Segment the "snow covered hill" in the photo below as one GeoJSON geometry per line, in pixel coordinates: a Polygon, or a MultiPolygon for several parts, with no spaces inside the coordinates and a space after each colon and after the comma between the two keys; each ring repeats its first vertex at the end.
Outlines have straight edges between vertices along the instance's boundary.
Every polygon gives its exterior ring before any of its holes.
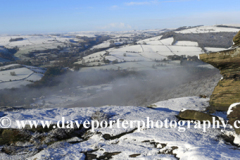
{"type": "Polygon", "coordinates": [[[187,29],[180,31],[175,31],[178,33],[204,33],[219,32],[237,32],[240,30],[236,28],[234,28],[234,25],[231,26],[227,27],[211,26],[202,26],[194,28],[187,29]]]}
{"type": "Polygon", "coordinates": [[[15,55],[17,57],[23,59],[28,58],[23,54],[27,54],[34,51],[42,51],[50,49],[55,49],[58,47],[66,47],[69,43],[70,45],[70,40],[77,40],[76,38],[72,37],[67,38],[65,37],[50,35],[23,35],[21,36],[0,36],[0,46],[4,46],[5,48],[9,48],[18,47],[19,49],[15,55]],[[21,38],[19,41],[18,38],[21,38]]]}
{"type": "Polygon", "coordinates": [[[30,66],[15,64],[10,64],[12,65],[8,65],[2,66],[0,68],[0,89],[5,89],[18,88],[22,86],[25,86],[41,79],[43,76],[46,70],[46,69],[30,66]]]}
{"type": "MultiPolygon", "coordinates": [[[[174,31],[161,33],[162,35],[158,36],[137,41],[135,44],[127,45],[122,46],[108,49],[85,56],[74,64],[79,65],[86,66],[79,71],[84,72],[95,70],[136,70],[140,71],[145,70],[160,70],[168,68],[178,67],[182,59],[192,59],[187,57],[193,57],[206,52],[211,52],[223,50],[228,48],[220,47],[214,47],[217,46],[222,46],[221,42],[233,39],[228,33],[234,34],[238,32],[239,29],[232,26],[225,27],[219,26],[200,26],[198,27],[192,27],[174,31]],[[217,39],[222,38],[222,41],[217,39]],[[230,38],[224,36],[230,36],[230,38]]],[[[103,47],[108,48],[110,45],[110,40],[102,43],[94,47],[99,48],[103,47]]],[[[230,45],[231,47],[232,41],[230,45]]]]}

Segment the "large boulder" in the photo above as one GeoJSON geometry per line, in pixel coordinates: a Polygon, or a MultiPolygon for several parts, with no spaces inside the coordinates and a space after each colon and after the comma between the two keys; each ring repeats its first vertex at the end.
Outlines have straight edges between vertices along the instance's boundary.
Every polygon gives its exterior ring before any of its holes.
{"type": "MultiPolygon", "coordinates": [[[[231,105],[230,106],[227,112],[227,117],[229,120],[229,125],[230,123],[233,127],[237,135],[238,134],[239,136],[240,132],[240,128],[235,128],[234,123],[235,121],[240,120],[240,103],[235,103],[231,105]]],[[[240,124],[236,124],[239,126],[240,126],[240,124]]]]}
{"type": "Polygon", "coordinates": [[[210,105],[216,109],[217,110],[223,111],[227,111],[229,106],[233,103],[239,102],[240,100],[240,95],[239,91],[240,85],[240,48],[236,46],[236,48],[223,51],[206,54],[200,54],[200,59],[205,62],[210,64],[219,69],[223,77],[223,79],[219,81],[218,85],[215,88],[210,98],[210,105]]]}
{"type": "Polygon", "coordinates": [[[193,110],[183,110],[185,111],[180,111],[180,112],[177,117],[180,119],[187,120],[197,120],[203,122],[203,121],[207,121],[207,120],[211,122],[212,124],[212,121],[213,117],[215,117],[215,120],[219,120],[218,117],[216,117],[208,114],[206,113],[201,112],[193,110]]]}
{"type": "Polygon", "coordinates": [[[233,41],[235,46],[240,46],[240,31],[234,36],[233,41]]]}
{"type": "Polygon", "coordinates": [[[30,132],[18,129],[1,129],[0,132],[1,132],[0,139],[0,145],[9,144],[7,145],[13,144],[20,141],[23,142],[27,141],[29,140],[31,136],[30,132]]]}

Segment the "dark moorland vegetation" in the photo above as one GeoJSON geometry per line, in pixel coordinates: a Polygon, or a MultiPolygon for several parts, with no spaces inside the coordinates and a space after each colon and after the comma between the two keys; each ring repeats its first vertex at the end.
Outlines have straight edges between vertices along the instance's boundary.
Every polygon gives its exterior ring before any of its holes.
{"type": "Polygon", "coordinates": [[[175,44],[178,41],[193,41],[198,42],[199,46],[203,48],[204,47],[211,47],[224,48],[228,48],[232,46],[232,41],[233,37],[237,34],[234,32],[232,33],[230,32],[209,33],[190,33],[184,34],[172,32],[167,32],[160,38],[163,39],[173,37],[174,39],[173,43],[171,44],[175,44]]]}

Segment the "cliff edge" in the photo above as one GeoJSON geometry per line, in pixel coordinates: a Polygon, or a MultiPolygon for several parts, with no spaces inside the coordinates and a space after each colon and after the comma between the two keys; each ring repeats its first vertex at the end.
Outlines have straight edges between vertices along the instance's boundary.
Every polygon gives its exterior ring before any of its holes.
{"type": "Polygon", "coordinates": [[[233,103],[240,102],[240,32],[238,32],[238,33],[233,39],[234,44],[232,48],[231,49],[218,52],[200,54],[200,59],[205,62],[210,64],[219,69],[221,74],[223,77],[215,88],[210,98],[210,104],[212,108],[213,106],[216,110],[223,111],[227,111],[229,106],[233,103]]]}

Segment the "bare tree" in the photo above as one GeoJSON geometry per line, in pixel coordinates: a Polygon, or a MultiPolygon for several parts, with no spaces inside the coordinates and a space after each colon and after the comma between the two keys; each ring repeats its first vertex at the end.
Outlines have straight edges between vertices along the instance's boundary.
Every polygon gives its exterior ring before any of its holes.
{"type": "Polygon", "coordinates": [[[15,71],[11,72],[10,73],[11,76],[16,76],[16,75],[15,71]]]}

